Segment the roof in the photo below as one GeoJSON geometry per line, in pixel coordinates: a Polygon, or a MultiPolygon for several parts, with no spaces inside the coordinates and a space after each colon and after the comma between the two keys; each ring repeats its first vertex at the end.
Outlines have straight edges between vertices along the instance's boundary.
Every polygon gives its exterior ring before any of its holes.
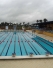
{"type": "Polygon", "coordinates": [[[31,24],[33,25],[44,25],[49,24],[53,24],[53,21],[48,21],[48,22],[36,23],[31,24]]]}

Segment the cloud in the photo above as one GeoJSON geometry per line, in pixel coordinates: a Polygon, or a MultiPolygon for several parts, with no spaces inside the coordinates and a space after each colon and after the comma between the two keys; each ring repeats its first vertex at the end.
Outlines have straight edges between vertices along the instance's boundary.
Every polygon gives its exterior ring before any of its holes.
{"type": "Polygon", "coordinates": [[[26,21],[24,22],[28,23],[26,22],[32,22],[30,23],[36,22],[37,19],[42,19],[47,18],[49,20],[53,20],[53,0],[0,0],[0,22],[4,21],[5,23],[5,21],[9,22],[13,22],[14,24],[14,22],[18,23],[26,21]]]}

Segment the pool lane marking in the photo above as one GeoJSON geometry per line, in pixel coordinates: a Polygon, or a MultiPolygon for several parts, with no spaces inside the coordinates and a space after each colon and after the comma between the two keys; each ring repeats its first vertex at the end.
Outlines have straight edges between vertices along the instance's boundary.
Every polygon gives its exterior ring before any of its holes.
{"type": "Polygon", "coordinates": [[[5,45],[2,50],[1,54],[0,55],[1,56],[4,50],[7,45],[8,41],[9,41],[11,36],[10,36],[7,41],[5,45]]]}
{"type": "Polygon", "coordinates": [[[9,50],[10,46],[12,42],[11,42],[13,38],[13,34],[10,42],[8,46],[8,47],[7,51],[5,55],[6,57],[9,50]]]}
{"type": "Polygon", "coordinates": [[[4,41],[8,36],[10,33],[1,41],[0,40],[0,45],[3,41],[4,43],[4,41]]]}
{"type": "Polygon", "coordinates": [[[22,56],[22,51],[20,43],[19,36],[17,33],[18,37],[18,41],[20,49],[20,52],[22,56]]]}
{"type": "Polygon", "coordinates": [[[2,32],[2,34],[0,31],[0,35],[1,35],[5,33],[6,32],[2,32]]]}
{"type": "Polygon", "coordinates": [[[44,47],[38,42],[34,40],[36,42],[38,43],[36,44],[40,44],[44,50],[45,50],[51,54],[52,54],[49,50],[44,47]]]}
{"type": "Polygon", "coordinates": [[[31,44],[37,52],[40,56],[41,54],[39,52],[31,42],[30,41],[31,44]]]}
{"type": "Polygon", "coordinates": [[[51,54],[53,54],[51,52],[39,43],[38,41],[34,40],[39,46],[43,48],[43,49],[51,54]]]}
{"type": "MultiPolygon", "coordinates": [[[[41,55],[34,45],[30,42],[31,44],[35,49],[38,53],[40,55],[41,55]]],[[[26,34],[30,39],[34,41],[35,40],[31,39],[31,37],[30,37],[26,34]]]]}
{"type": "Polygon", "coordinates": [[[5,55],[6,56],[10,47],[10,44],[12,43],[13,35],[12,36],[10,43],[9,43],[7,51],[5,55]]]}
{"type": "Polygon", "coordinates": [[[40,38],[36,38],[42,41],[49,46],[53,48],[53,46],[52,46],[43,40],[40,39],[40,38]]]}
{"type": "Polygon", "coordinates": [[[0,38],[5,35],[5,33],[1,35],[0,38]]]}
{"type": "Polygon", "coordinates": [[[39,47],[40,46],[45,50],[51,54],[52,54],[50,51],[43,46],[38,42],[34,40],[38,45],[39,43],[39,47]]]}
{"type": "Polygon", "coordinates": [[[15,34],[14,46],[14,54],[15,54],[16,42],[16,36],[15,34]]]}
{"type": "Polygon", "coordinates": [[[37,55],[37,54],[33,48],[31,46],[24,36],[22,35],[26,41],[29,45],[36,55],[37,55]]]}
{"type": "Polygon", "coordinates": [[[4,39],[2,38],[5,38],[9,33],[6,35],[7,34],[2,35],[5,37],[2,37],[0,41],[4,39]]]}
{"type": "MultiPolygon", "coordinates": [[[[23,41],[22,38],[21,39],[22,40],[22,43],[24,48],[27,56],[28,54],[25,46],[23,41]]],[[[20,34],[21,35],[21,34],[20,34]]],[[[21,37],[21,36],[20,37],[21,37]]]]}
{"type": "MultiPolygon", "coordinates": [[[[51,54],[52,54],[48,49],[46,50],[51,54]]],[[[43,47],[46,49],[46,47],[42,46],[43,47]]],[[[41,45],[40,42],[39,44],[41,45]]],[[[39,40],[39,39],[38,38],[38,40],[39,40]]],[[[41,40],[41,42],[42,42],[42,41],[41,40]]]]}
{"type": "Polygon", "coordinates": [[[5,32],[0,32],[0,34],[4,33],[5,32]]]}

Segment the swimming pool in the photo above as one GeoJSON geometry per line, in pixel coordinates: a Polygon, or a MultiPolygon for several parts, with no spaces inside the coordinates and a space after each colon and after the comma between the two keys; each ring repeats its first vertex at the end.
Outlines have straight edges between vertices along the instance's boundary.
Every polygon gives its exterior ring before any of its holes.
{"type": "Polygon", "coordinates": [[[0,32],[0,58],[3,59],[9,59],[7,58],[12,59],[16,58],[14,59],[19,58],[41,58],[44,57],[42,58],[47,57],[53,57],[53,43],[50,42],[42,38],[35,35],[32,35],[31,33],[20,31],[16,31],[18,32],[0,32]],[[49,56],[45,56],[47,52],[48,53],[51,54],[49,56]],[[33,54],[33,57],[30,57],[30,54],[33,54]],[[12,57],[13,54],[17,55],[14,57],[12,57]]]}

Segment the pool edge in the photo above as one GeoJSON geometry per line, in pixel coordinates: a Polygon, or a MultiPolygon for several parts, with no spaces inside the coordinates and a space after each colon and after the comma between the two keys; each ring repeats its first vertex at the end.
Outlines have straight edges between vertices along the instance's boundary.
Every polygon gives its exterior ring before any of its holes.
{"type": "Polygon", "coordinates": [[[10,59],[14,59],[12,60],[17,59],[42,59],[53,58],[53,55],[45,56],[47,55],[39,55],[37,56],[14,56],[16,57],[8,56],[0,56],[0,60],[6,59],[6,60],[10,59]]]}

